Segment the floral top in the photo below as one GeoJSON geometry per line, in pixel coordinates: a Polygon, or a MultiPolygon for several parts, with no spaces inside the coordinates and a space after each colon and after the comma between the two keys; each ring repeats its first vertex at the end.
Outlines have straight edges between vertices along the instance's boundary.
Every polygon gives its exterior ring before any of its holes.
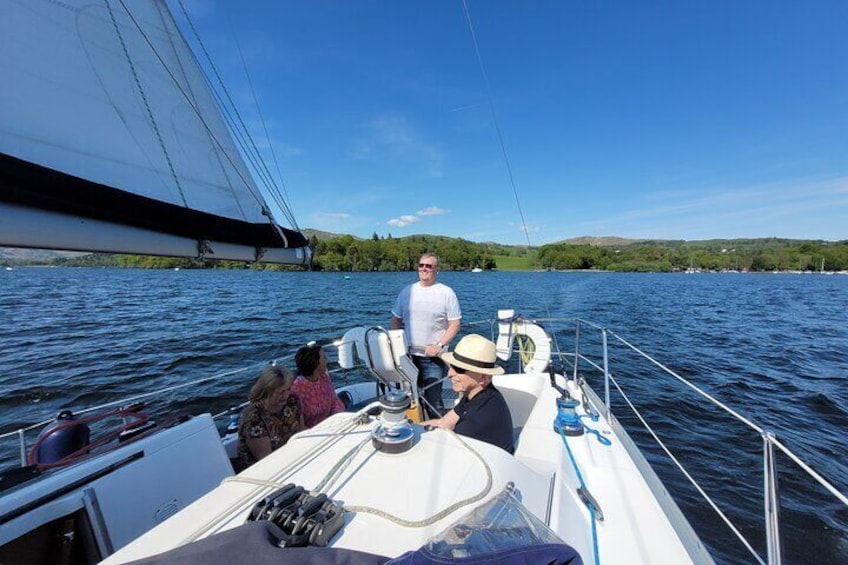
{"type": "Polygon", "coordinates": [[[283,445],[296,433],[301,430],[301,406],[297,396],[290,394],[286,400],[282,410],[278,413],[272,413],[268,411],[258,402],[253,402],[244,408],[240,416],[238,430],[239,441],[238,445],[239,459],[243,469],[258,461],[247,445],[246,439],[256,439],[266,437],[270,438],[272,451],[283,445]]]}
{"type": "Polygon", "coordinates": [[[336,394],[331,380],[328,373],[324,373],[314,382],[303,376],[297,376],[291,388],[292,393],[299,397],[306,427],[310,428],[316,425],[331,415],[345,410],[344,405],[336,394]]]}

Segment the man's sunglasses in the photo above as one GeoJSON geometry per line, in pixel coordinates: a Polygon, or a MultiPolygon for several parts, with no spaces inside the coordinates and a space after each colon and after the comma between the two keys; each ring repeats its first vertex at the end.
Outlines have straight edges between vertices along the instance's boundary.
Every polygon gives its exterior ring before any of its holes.
{"type": "Polygon", "coordinates": [[[427,263],[419,263],[418,266],[420,268],[432,269],[436,266],[435,264],[427,263]]]}
{"type": "Polygon", "coordinates": [[[465,368],[459,367],[455,365],[450,365],[450,366],[453,370],[455,372],[458,374],[465,374],[467,370],[465,368]]]}

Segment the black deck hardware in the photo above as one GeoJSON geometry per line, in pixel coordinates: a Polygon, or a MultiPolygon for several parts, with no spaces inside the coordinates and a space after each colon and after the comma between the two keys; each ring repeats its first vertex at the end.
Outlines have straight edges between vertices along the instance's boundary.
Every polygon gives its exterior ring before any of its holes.
{"type": "Polygon", "coordinates": [[[325,547],[344,524],[344,508],[330,499],[324,494],[311,494],[302,487],[290,483],[266,496],[255,504],[247,521],[257,521],[266,520],[272,522],[282,530],[284,535],[279,542],[279,547],[295,547],[314,546],[325,547]]]}

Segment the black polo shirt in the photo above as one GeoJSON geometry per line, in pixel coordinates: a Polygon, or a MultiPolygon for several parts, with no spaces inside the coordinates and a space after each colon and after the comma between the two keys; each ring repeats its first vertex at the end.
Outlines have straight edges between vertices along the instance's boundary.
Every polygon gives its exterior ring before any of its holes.
{"type": "Polygon", "coordinates": [[[502,448],[508,452],[513,454],[513,429],[511,417],[507,404],[502,394],[493,385],[488,385],[471,399],[463,397],[454,409],[459,419],[453,430],[458,434],[480,440],[502,448]]]}

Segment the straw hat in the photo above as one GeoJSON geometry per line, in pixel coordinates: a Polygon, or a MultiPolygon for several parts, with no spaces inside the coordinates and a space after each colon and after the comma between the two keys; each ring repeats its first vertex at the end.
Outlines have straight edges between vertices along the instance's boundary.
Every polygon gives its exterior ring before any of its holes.
{"type": "Polygon", "coordinates": [[[448,364],[477,373],[492,375],[499,375],[504,373],[504,369],[495,364],[496,356],[496,347],[494,343],[482,336],[475,334],[471,334],[462,338],[452,352],[441,354],[441,359],[448,364]]]}

